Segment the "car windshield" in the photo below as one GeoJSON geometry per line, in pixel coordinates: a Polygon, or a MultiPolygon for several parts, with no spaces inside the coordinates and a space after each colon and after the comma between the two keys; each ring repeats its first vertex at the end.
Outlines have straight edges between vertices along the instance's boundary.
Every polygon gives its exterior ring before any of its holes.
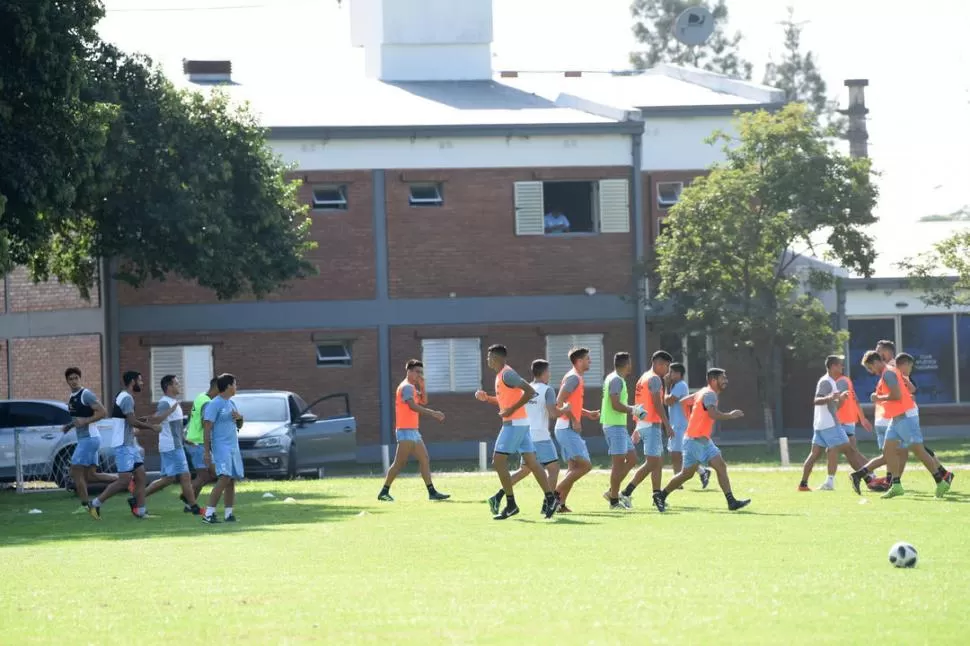
{"type": "Polygon", "coordinates": [[[232,399],[241,414],[247,422],[286,422],[288,417],[288,406],[286,397],[242,396],[237,396],[232,399]]]}

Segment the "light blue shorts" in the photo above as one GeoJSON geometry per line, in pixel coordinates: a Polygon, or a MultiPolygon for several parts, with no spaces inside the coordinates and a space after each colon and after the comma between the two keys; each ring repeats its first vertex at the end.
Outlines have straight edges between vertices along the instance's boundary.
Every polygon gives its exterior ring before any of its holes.
{"type": "Polygon", "coordinates": [[[662,457],[663,453],[663,429],[662,424],[654,423],[638,429],[640,434],[643,449],[645,457],[662,457]]]}
{"type": "Polygon", "coordinates": [[[189,466],[192,471],[201,471],[206,469],[204,457],[204,447],[201,445],[184,445],[184,452],[189,466]]]}
{"type": "Polygon", "coordinates": [[[683,453],[683,445],[685,437],[686,427],[679,428],[675,426],[673,428],[674,433],[673,437],[668,438],[667,445],[667,449],[669,453],[678,452],[683,453]]]}
{"type": "Polygon", "coordinates": [[[114,452],[117,473],[130,473],[143,466],[144,462],[144,456],[140,447],[130,446],[115,447],[114,452]]]}
{"type": "Polygon", "coordinates": [[[879,450],[882,451],[883,449],[886,436],[887,426],[879,425],[881,426],[875,426],[874,429],[876,437],[879,450]]]}
{"type": "Polygon", "coordinates": [[[395,430],[397,442],[408,441],[418,443],[423,442],[422,437],[419,430],[415,429],[399,429],[395,430]]]}
{"type": "Polygon", "coordinates": [[[608,426],[603,428],[603,431],[607,441],[608,447],[608,454],[612,456],[617,455],[625,455],[629,452],[634,450],[634,446],[626,427],[624,426],[608,426]]]}
{"type": "Polygon", "coordinates": [[[696,465],[707,466],[711,460],[721,455],[719,448],[708,438],[685,438],[683,445],[683,468],[686,469],[696,465]]]}
{"type": "Polygon", "coordinates": [[[510,422],[505,422],[502,427],[498,435],[494,449],[495,453],[510,455],[514,454],[535,453],[536,450],[531,437],[531,431],[527,421],[523,424],[514,424],[510,422]]]}
{"type": "Polygon", "coordinates": [[[847,437],[851,437],[855,435],[855,424],[842,424],[841,426],[842,430],[846,433],[847,437]]]}
{"type": "Polygon", "coordinates": [[[72,466],[97,466],[99,463],[99,452],[101,444],[100,437],[79,438],[71,458],[71,462],[72,466]]]}
{"type": "Polygon", "coordinates": [[[235,480],[242,480],[244,477],[244,469],[241,454],[238,448],[234,446],[212,446],[212,458],[217,476],[227,476],[235,480]]]}
{"type": "Polygon", "coordinates": [[[559,455],[554,442],[550,440],[533,441],[537,460],[539,464],[544,466],[559,461],[559,455]]]}
{"type": "Polygon", "coordinates": [[[917,444],[923,444],[923,438],[918,415],[914,417],[899,416],[891,420],[886,435],[886,440],[897,440],[901,448],[907,448],[917,444]]]}
{"type": "Polygon", "coordinates": [[[841,426],[837,426],[826,429],[814,431],[812,444],[828,449],[843,445],[848,443],[848,438],[841,426]]]}
{"type": "Polygon", "coordinates": [[[575,459],[590,462],[590,456],[587,445],[585,441],[580,434],[571,429],[556,429],[555,434],[556,438],[559,443],[563,456],[568,462],[575,459]]]}
{"type": "Polygon", "coordinates": [[[185,453],[182,448],[172,450],[160,453],[160,472],[163,477],[175,477],[183,473],[189,473],[189,468],[185,453]]]}

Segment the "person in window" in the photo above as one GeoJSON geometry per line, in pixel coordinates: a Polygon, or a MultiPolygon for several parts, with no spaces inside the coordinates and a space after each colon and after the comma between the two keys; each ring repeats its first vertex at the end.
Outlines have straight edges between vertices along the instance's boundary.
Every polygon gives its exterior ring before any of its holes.
{"type": "Polygon", "coordinates": [[[553,209],[544,216],[544,226],[546,234],[565,233],[570,232],[570,223],[568,219],[562,211],[557,209],[553,209]]]}

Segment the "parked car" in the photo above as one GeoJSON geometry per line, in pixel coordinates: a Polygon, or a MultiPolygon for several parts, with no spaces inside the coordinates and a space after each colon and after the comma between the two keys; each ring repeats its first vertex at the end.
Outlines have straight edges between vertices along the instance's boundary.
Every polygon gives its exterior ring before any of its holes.
{"type": "Polygon", "coordinates": [[[300,396],[292,392],[267,390],[241,390],[232,398],[245,422],[239,433],[239,443],[247,476],[293,477],[302,472],[314,472],[328,464],[356,461],[356,420],[351,415],[348,394],[340,393],[324,396],[308,405],[300,396]],[[313,410],[324,410],[328,406],[340,405],[335,415],[326,416],[313,410]]]}

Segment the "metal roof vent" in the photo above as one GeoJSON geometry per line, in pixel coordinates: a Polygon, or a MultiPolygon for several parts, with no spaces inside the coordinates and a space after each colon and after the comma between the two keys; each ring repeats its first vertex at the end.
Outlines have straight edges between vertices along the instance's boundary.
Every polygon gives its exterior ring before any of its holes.
{"type": "Polygon", "coordinates": [[[232,65],[230,60],[193,60],[183,59],[183,72],[190,82],[207,84],[232,83],[231,73],[232,71],[232,65]]]}

